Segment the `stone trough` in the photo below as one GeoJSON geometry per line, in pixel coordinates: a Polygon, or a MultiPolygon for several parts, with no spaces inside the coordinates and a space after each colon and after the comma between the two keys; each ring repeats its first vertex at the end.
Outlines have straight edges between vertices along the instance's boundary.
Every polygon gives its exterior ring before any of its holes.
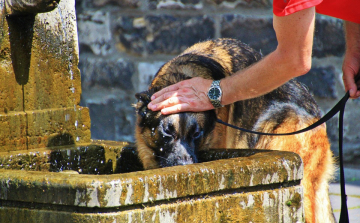
{"type": "Polygon", "coordinates": [[[48,148],[41,150],[9,152],[0,152],[0,218],[1,222],[304,222],[303,202],[302,188],[299,184],[302,177],[303,166],[300,157],[293,153],[276,151],[242,150],[213,150],[200,154],[202,162],[197,164],[142,171],[134,148],[123,142],[95,141],[91,144],[60,148],[48,148]]]}

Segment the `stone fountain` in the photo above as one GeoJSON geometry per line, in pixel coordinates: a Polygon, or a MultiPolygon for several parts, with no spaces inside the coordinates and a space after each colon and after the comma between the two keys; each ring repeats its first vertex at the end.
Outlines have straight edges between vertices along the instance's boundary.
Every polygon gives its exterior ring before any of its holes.
{"type": "Polygon", "coordinates": [[[299,156],[290,152],[242,150],[214,150],[201,155],[202,163],[191,165],[144,171],[136,156],[132,143],[92,140],[90,136],[90,118],[88,108],[79,106],[81,91],[80,72],[78,68],[78,43],[74,0],[51,1],[41,0],[0,0],[0,222],[193,222],[304,222],[303,201],[301,182],[303,165],[299,156]]]}

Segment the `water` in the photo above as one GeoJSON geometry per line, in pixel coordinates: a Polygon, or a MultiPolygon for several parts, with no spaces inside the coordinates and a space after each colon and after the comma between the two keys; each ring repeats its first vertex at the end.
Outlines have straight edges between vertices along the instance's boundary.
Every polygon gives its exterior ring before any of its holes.
{"type": "MultiPolygon", "coordinates": [[[[59,16],[60,16],[61,26],[63,33],[63,37],[61,34],[60,37],[61,39],[64,44],[65,44],[67,53],[68,55],[68,69],[71,81],[72,80],[73,80],[74,80],[73,65],[72,66],[73,54],[75,52],[71,52],[70,49],[69,45],[69,41],[73,42],[75,40],[70,40],[68,39],[68,35],[66,27],[66,22],[63,16],[61,8],[61,5],[58,5],[57,8],[59,16]]],[[[75,94],[76,90],[74,86],[74,85],[73,81],[71,82],[71,86],[69,90],[70,90],[72,94],[75,94]]],[[[74,110],[75,112],[77,108],[75,98],[77,97],[73,97],[74,106],[74,110]]],[[[74,124],[76,129],[77,129],[78,123],[78,119],[77,121],[76,119],[74,124]]],[[[79,143],[80,139],[77,135],[76,140],[77,143],[78,141],[79,143]]]]}
{"type": "Polygon", "coordinates": [[[60,172],[68,170],[72,170],[82,174],[113,174],[112,164],[112,160],[105,160],[105,150],[102,146],[90,145],[88,146],[84,146],[74,147],[67,149],[61,149],[52,151],[50,155],[50,171],[55,172],[60,172]]]}
{"type": "MultiPolygon", "coordinates": [[[[53,148],[43,151],[16,152],[6,153],[0,156],[0,169],[14,169],[21,170],[44,171],[56,172],[69,171],[75,171],[81,174],[96,174],[98,175],[107,174],[126,173],[144,170],[138,157],[137,152],[135,147],[124,147],[117,149],[107,149],[98,145],[90,144],[86,146],[73,146],[61,147],[57,149],[53,148]]],[[[200,151],[198,154],[198,158],[200,162],[206,162],[221,159],[250,156],[260,152],[270,152],[268,151],[240,149],[214,149],[206,151],[200,151]]]]}
{"type": "MultiPolygon", "coordinates": [[[[63,36],[60,35],[60,37],[62,41],[66,46],[66,48],[68,55],[68,68],[70,76],[71,81],[72,80],[74,79],[74,75],[72,67],[72,52],[70,52],[69,42],[68,35],[66,29],[66,22],[62,14],[61,7],[59,4],[58,7],[57,7],[60,18],[62,30],[63,32],[63,36]]],[[[75,88],[72,82],[72,87],[69,89],[73,92],[71,93],[75,93],[75,88]]],[[[72,39],[71,42],[73,41],[72,39]]]]}

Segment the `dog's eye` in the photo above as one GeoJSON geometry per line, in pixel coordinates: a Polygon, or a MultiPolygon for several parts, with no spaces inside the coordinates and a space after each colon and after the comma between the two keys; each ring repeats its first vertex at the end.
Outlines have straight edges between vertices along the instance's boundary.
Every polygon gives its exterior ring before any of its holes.
{"type": "Polygon", "coordinates": [[[172,134],[169,129],[165,129],[164,132],[166,135],[171,136],[172,134]]]}
{"type": "Polygon", "coordinates": [[[199,131],[195,131],[193,135],[193,138],[196,139],[200,137],[201,136],[201,132],[199,131]]]}
{"type": "Polygon", "coordinates": [[[173,137],[175,134],[175,129],[173,125],[168,125],[167,127],[163,129],[164,135],[171,137],[173,137]]]}

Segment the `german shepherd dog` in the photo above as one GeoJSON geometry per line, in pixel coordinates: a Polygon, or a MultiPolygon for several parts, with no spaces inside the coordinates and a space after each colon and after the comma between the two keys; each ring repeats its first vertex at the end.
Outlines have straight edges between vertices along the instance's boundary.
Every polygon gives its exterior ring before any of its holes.
{"type": "Polygon", "coordinates": [[[244,132],[227,127],[216,122],[217,118],[234,125],[256,131],[271,133],[286,133],[296,131],[308,126],[317,121],[321,116],[320,111],[314,99],[305,86],[293,80],[265,95],[252,99],[237,102],[218,109],[198,113],[188,112],[164,116],[159,112],[153,112],[147,108],[151,95],[155,92],[165,87],[180,81],[194,77],[201,77],[214,80],[218,80],[245,68],[260,60],[262,55],[238,40],[230,39],[218,39],[198,43],[187,49],[181,54],[163,65],[156,74],[147,91],[135,94],[139,102],[135,105],[137,113],[137,124],[135,133],[138,155],[145,169],[190,164],[198,162],[196,152],[210,148],[249,148],[291,151],[301,155],[304,165],[304,175],[301,183],[304,189],[304,202],[306,222],[334,222],[328,191],[329,184],[334,172],[334,161],[326,131],[325,124],[304,133],[290,136],[261,136],[244,132]]]}

